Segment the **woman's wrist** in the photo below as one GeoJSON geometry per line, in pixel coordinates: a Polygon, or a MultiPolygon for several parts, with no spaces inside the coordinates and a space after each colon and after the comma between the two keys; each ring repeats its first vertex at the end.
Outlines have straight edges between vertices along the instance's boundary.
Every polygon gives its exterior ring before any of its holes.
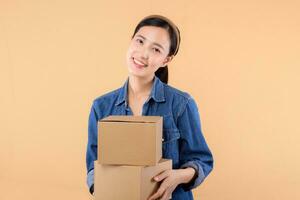
{"type": "Polygon", "coordinates": [[[193,178],[196,172],[194,168],[190,167],[182,169],[178,169],[179,175],[179,184],[184,183],[182,184],[186,183],[189,183],[193,178]]]}

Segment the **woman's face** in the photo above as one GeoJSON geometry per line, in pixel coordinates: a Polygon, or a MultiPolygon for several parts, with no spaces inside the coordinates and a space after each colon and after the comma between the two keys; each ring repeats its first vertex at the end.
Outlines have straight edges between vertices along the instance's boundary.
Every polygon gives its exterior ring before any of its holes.
{"type": "Polygon", "coordinates": [[[170,47],[170,42],[169,33],[164,29],[159,27],[151,26],[142,26],[139,30],[134,36],[130,43],[126,56],[126,60],[129,72],[132,75],[140,77],[153,77],[156,70],[161,67],[164,67],[172,60],[173,56],[168,56],[170,47]]]}

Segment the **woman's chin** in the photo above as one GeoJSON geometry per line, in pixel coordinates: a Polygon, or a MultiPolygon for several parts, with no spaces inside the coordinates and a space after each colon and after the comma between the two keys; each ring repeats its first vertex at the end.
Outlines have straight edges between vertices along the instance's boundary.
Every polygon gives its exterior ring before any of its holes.
{"type": "Polygon", "coordinates": [[[130,75],[135,77],[142,78],[146,76],[144,75],[139,73],[129,72],[130,75]]]}
{"type": "Polygon", "coordinates": [[[129,69],[129,73],[135,76],[141,76],[139,77],[145,76],[145,73],[142,71],[138,69],[135,69],[135,68],[131,66],[127,69],[129,69]]]}

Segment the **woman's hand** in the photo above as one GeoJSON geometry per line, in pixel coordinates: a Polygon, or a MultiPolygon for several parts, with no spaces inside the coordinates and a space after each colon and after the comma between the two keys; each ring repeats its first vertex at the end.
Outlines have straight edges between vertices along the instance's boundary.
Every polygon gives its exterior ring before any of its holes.
{"type": "Polygon", "coordinates": [[[184,183],[188,183],[193,177],[196,171],[192,168],[188,168],[184,169],[166,170],[154,177],[154,180],[158,182],[162,182],[160,186],[156,192],[152,196],[147,199],[150,200],[156,200],[158,199],[163,200],[167,200],[171,199],[171,197],[172,193],[179,184],[184,183]]]}

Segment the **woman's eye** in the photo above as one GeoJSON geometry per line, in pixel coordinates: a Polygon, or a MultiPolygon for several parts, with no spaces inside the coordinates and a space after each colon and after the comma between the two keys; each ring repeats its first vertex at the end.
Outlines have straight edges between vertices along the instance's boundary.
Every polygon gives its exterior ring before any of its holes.
{"type": "Polygon", "coordinates": [[[160,50],[158,48],[154,48],[154,51],[158,53],[160,53],[160,50]]]}
{"type": "Polygon", "coordinates": [[[136,40],[139,44],[143,44],[143,41],[140,39],[136,39],[136,40]]]}

